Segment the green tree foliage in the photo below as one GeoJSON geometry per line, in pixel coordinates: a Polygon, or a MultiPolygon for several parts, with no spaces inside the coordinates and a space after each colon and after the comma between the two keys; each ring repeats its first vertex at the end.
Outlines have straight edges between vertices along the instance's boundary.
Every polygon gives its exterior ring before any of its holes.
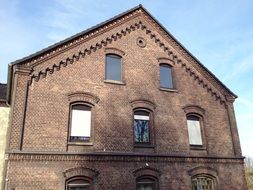
{"type": "Polygon", "coordinates": [[[248,185],[248,189],[251,190],[253,190],[253,159],[251,158],[246,158],[245,161],[245,172],[246,180],[248,185]]]}

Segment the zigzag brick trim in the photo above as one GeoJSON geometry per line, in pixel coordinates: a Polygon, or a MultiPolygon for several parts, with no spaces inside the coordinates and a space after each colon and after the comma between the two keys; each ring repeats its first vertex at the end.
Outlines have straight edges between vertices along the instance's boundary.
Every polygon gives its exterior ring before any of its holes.
{"type": "Polygon", "coordinates": [[[62,67],[66,67],[67,65],[72,64],[76,61],[80,60],[79,59],[91,54],[92,52],[96,52],[97,50],[102,48],[102,47],[112,43],[112,42],[117,40],[137,29],[145,30],[146,34],[150,36],[151,39],[154,39],[154,42],[167,53],[169,59],[182,66],[181,67],[186,70],[184,71],[194,78],[198,83],[200,85],[205,89],[206,89],[208,93],[215,97],[215,100],[219,101],[221,105],[226,105],[226,101],[224,97],[223,97],[209,84],[196,73],[193,68],[192,68],[186,63],[179,59],[176,53],[172,52],[169,47],[168,47],[158,38],[156,34],[152,33],[152,31],[145,25],[140,21],[139,22],[132,25],[123,29],[119,32],[108,37],[100,42],[90,46],[89,48],[85,48],[83,51],[79,51],[77,54],[73,54],[72,57],[69,57],[65,60],[53,65],[51,68],[47,67],[44,71],[40,71],[37,75],[33,74],[29,82],[30,86],[33,82],[33,81],[38,82],[41,78],[45,78],[48,74],[52,74],[56,71],[59,71],[62,67]]]}

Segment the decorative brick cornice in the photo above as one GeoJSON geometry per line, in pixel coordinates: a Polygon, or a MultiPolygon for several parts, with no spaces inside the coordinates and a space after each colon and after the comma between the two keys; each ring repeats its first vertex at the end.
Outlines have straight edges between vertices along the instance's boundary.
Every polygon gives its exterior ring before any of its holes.
{"type": "Polygon", "coordinates": [[[32,69],[30,67],[18,65],[15,67],[14,73],[15,71],[15,74],[27,75],[28,76],[32,73],[32,69]]]}
{"type": "MultiPolygon", "coordinates": [[[[45,51],[37,56],[34,56],[26,61],[22,63],[27,65],[33,67],[59,54],[88,41],[91,39],[96,37],[116,27],[121,24],[126,22],[138,16],[139,16],[142,11],[142,10],[139,6],[139,8],[125,15],[120,16],[116,19],[109,19],[112,21],[105,21],[108,22],[105,26],[102,22],[101,24],[91,28],[87,32],[85,31],[80,34],[80,33],[70,38],[75,38],[72,40],[67,39],[63,41],[67,41],[64,43],[62,42],[58,43],[62,45],[55,44],[56,47],[52,48],[50,47],[46,48],[50,50],[46,51],[45,51]]],[[[121,33],[117,33],[117,35],[113,35],[111,40],[116,40],[117,38],[121,38],[122,34],[121,33]]]]}
{"type": "Polygon", "coordinates": [[[82,58],[106,46],[116,40],[120,39],[133,31],[137,29],[144,30],[147,35],[152,39],[153,39],[156,44],[167,54],[167,58],[176,64],[180,65],[185,71],[188,74],[213,97],[222,104],[226,105],[226,100],[224,96],[215,88],[218,86],[213,83],[213,79],[209,76],[202,74],[209,79],[212,79],[209,83],[208,81],[197,73],[203,73],[199,65],[197,67],[191,64],[187,63],[180,59],[178,54],[174,52],[154,33],[144,24],[140,21],[127,27],[119,32],[108,37],[93,45],[88,48],[86,48],[82,51],[80,51],[72,56],[65,59],[61,61],[57,64],[52,65],[52,67],[48,67],[44,70],[32,75],[31,78],[30,85],[34,81],[38,82],[41,78],[45,78],[48,75],[53,73],[61,69],[61,67],[65,67],[70,64],[72,64],[82,58]]]}
{"type": "MultiPolygon", "coordinates": [[[[209,82],[223,94],[230,94],[234,96],[234,98],[238,97],[232,92],[218,79],[193,55],[179,42],[172,35],[157,21],[147,12],[142,12],[143,15],[147,22],[152,25],[161,36],[164,36],[164,39],[176,50],[189,62],[190,62],[192,67],[198,71],[203,76],[209,80],[209,82]]],[[[163,46],[163,42],[159,45],[163,46]]],[[[156,39],[157,42],[160,39],[156,39]]]]}
{"type": "Polygon", "coordinates": [[[81,161],[98,162],[96,161],[105,162],[113,162],[117,161],[122,162],[178,162],[183,163],[181,162],[190,163],[232,163],[243,164],[244,157],[222,157],[200,156],[192,156],[172,154],[164,154],[152,153],[148,154],[134,153],[107,152],[80,153],[65,153],[43,152],[13,152],[7,154],[7,160],[14,161],[81,161]]]}

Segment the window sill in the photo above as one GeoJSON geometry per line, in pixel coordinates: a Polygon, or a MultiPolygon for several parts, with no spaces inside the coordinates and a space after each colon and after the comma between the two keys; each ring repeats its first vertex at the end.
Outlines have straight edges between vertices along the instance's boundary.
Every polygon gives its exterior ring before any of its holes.
{"type": "Polygon", "coordinates": [[[68,142],[68,145],[83,146],[92,146],[93,144],[93,142],[68,142]]]}
{"type": "Polygon", "coordinates": [[[206,150],[206,148],[202,145],[190,145],[190,149],[193,150],[206,150]]]}
{"type": "Polygon", "coordinates": [[[154,148],[155,146],[151,144],[134,144],[134,148],[154,148]]]}
{"type": "Polygon", "coordinates": [[[172,92],[178,92],[178,90],[177,89],[169,88],[164,88],[160,87],[159,90],[163,91],[172,92]]]}
{"type": "Polygon", "coordinates": [[[104,83],[114,84],[119,85],[127,85],[125,83],[121,81],[111,80],[104,80],[104,83]]]}

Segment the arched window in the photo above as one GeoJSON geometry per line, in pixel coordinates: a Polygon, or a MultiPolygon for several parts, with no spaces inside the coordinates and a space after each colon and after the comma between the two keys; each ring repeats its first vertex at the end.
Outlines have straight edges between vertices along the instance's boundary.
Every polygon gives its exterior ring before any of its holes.
{"type": "Polygon", "coordinates": [[[175,87],[173,87],[172,74],[172,67],[170,65],[166,64],[160,64],[160,87],[163,88],[171,89],[175,87]]]}
{"type": "Polygon", "coordinates": [[[137,177],[136,184],[136,189],[139,190],[158,190],[158,184],[157,179],[152,176],[142,176],[138,178],[137,177]]]}
{"type": "Polygon", "coordinates": [[[106,57],[106,68],[105,79],[107,80],[122,81],[122,60],[121,56],[120,56],[113,54],[107,54],[106,57]]]}
{"type": "Polygon", "coordinates": [[[70,124],[69,141],[72,142],[77,142],[90,141],[91,135],[91,107],[85,104],[79,103],[73,103],[75,104],[71,104],[70,120],[70,124]]]}
{"type": "Polygon", "coordinates": [[[139,110],[139,109],[134,111],[134,127],[133,125],[134,131],[134,142],[140,144],[146,143],[148,144],[151,142],[150,137],[150,127],[151,129],[150,123],[151,125],[150,118],[150,112],[149,112],[145,110],[139,110]]]}
{"type": "Polygon", "coordinates": [[[202,146],[203,144],[201,132],[201,120],[200,116],[199,116],[195,114],[188,114],[187,117],[187,123],[188,131],[189,141],[190,145],[193,145],[202,146]]]}
{"type": "Polygon", "coordinates": [[[73,178],[67,181],[66,189],[69,190],[92,190],[92,181],[90,179],[83,177],[76,177],[74,178],[73,178]]]}
{"type": "Polygon", "coordinates": [[[199,175],[192,178],[192,190],[214,190],[216,189],[215,185],[216,186],[214,179],[212,177],[205,175],[199,175]]]}

